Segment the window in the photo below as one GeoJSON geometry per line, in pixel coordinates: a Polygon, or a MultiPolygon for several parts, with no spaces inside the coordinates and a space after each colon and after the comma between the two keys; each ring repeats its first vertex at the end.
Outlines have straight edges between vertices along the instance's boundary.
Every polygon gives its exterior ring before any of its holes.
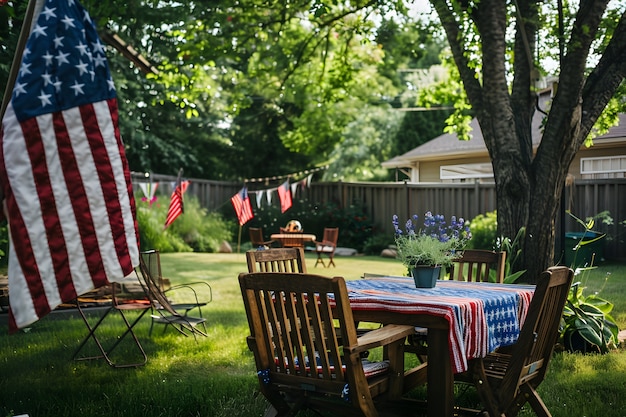
{"type": "Polygon", "coordinates": [[[487,162],[487,163],[462,164],[456,165],[445,165],[440,167],[440,179],[443,181],[448,180],[456,182],[463,182],[467,180],[473,180],[479,178],[493,178],[493,171],[491,163],[487,162]]]}
{"type": "Polygon", "coordinates": [[[624,178],[626,171],[626,155],[620,155],[616,156],[601,157],[589,158],[581,158],[581,163],[580,168],[582,177],[587,179],[610,178],[624,178]]]}

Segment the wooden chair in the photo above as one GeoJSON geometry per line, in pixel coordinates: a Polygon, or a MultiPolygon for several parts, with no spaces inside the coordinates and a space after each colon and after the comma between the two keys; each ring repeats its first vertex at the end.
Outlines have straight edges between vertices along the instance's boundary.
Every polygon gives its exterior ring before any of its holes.
{"type": "Polygon", "coordinates": [[[552,416],[535,389],[543,381],[559,334],[559,324],[573,278],[573,271],[566,266],[548,268],[540,277],[517,342],[513,345],[488,354],[485,358],[472,360],[469,365],[470,369],[468,374],[461,374],[458,379],[472,380],[490,417],[502,416],[515,417],[527,401],[537,416],[542,417],[552,416]]]}
{"type": "Polygon", "coordinates": [[[298,410],[306,408],[336,411],[343,405],[364,416],[378,416],[373,400],[377,395],[385,393],[387,399],[399,399],[402,393],[404,373],[403,345],[405,337],[413,332],[413,326],[387,325],[357,338],[354,322],[344,279],[340,277],[331,278],[308,274],[280,273],[259,273],[240,273],[239,280],[250,330],[247,340],[249,348],[254,354],[259,380],[260,390],[269,402],[278,416],[295,415],[298,410]],[[386,361],[370,363],[361,359],[363,352],[383,346],[386,361]],[[342,333],[343,345],[338,342],[334,320],[342,333]]]}
{"type": "MultiPolygon", "coordinates": [[[[162,290],[159,285],[156,277],[152,276],[145,262],[145,257],[140,256],[140,266],[135,270],[140,283],[148,297],[152,311],[152,320],[149,334],[151,334],[155,323],[164,325],[164,333],[168,326],[171,326],[180,333],[186,336],[190,334],[195,338],[197,334],[207,336],[205,327],[206,318],[191,316],[186,312],[196,307],[195,305],[188,309],[183,313],[176,309],[162,290]],[[199,324],[203,326],[205,331],[198,329],[199,324]]],[[[183,308],[188,304],[182,304],[183,308]]]]}
{"type": "Polygon", "coordinates": [[[271,239],[266,241],[264,240],[263,229],[261,228],[256,228],[250,227],[249,232],[250,240],[253,248],[264,247],[271,247],[275,240],[271,239]]]}
{"type": "Polygon", "coordinates": [[[248,267],[248,272],[282,272],[307,273],[304,252],[303,248],[271,248],[262,250],[250,250],[246,252],[247,263],[248,267]]]}
{"type": "Polygon", "coordinates": [[[329,260],[328,266],[332,265],[335,266],[333,259],[337,244],[338,238],[339,228],[325,228],[324,231],[322,241],[314,241],[317,258],[315,265],[317,268],[318,263],[322,263],[323,266],[326,267],[322,258],[322,254],[328,256],[329,260]]]}
{"type": "Polygon", "coordinates": [[[455,280],[473,282],[490,282],[490,270],[495,269],[495,282],[502,283],[504,282],[506,251],[499,252],[486,250],[468,250],[463,251],[462,256],[453,263],[450,270],[450,279],[455,280]]]}

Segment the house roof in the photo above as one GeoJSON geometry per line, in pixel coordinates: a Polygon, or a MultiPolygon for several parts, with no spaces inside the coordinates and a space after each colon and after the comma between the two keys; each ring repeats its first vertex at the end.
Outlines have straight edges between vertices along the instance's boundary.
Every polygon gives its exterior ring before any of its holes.
{"type": "MultiPolygon", "coordinates": [[[[489,155],[478,122],[475,118],[470,123],[472,139],[466,141],[458,139],[456,134],[447,133],[437,137],[401,155],[395,157],[382,163],[383,168],[400,168],[413,166],[415,162],[448,159],[477,157],[489,155]]],[[[626,142],[626,114],[620,114],[618,125],[613,127],[605,134],[594,139],[594,146],[608,145],[617,141],[621,143],[626,142]]],[[[541,112],[536,111],[533,120],[533,148],[537,148],[541,139],[541,131],[540,127],[544,116],[541,112]]],[[[542,100],[541,108],[545,108],[546,100],[542,100]]]]}

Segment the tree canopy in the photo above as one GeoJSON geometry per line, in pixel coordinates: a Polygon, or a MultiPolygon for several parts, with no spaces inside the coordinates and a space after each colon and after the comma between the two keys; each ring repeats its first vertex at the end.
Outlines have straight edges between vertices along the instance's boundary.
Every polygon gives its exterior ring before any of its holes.
{"type": "MultiPolygon", "coordinates": [[[[626,48],[626,13],[620,1],[584,0],[577,3],[516,0],[509,3],[495,0],[429,0],[432,8],[415,17],[416,3],[399,0],[269,0],[179,1],[175,3],[145,0],[100,2],[85,0],[85,5],[102,29],[117,33],[153,62],[159,73],[145,75],[118,56],[111,59],[123,117],[122,131],[133,170],[174,171],[184,164],[186,174],[212,178],[229,178],[277,174],[270,169],[338,162],[327,173],[335,177],[368,179],[382,176],[370,155],[376,152],[381,161],[437,135],[414,130],[416,115],[400,118],[395,108],[427,101],[455,108],[447,128],[466,138],[468,121],[477,117],[491,158],[496,182],[499,230],[503,236],[515,236],[520,228],[525,228],[524,265],[530,280],[553,261],[555,222],[567,170],[579,148],[613,123],[623,107],[626,48]],[[443,56],[453,75],[433,89],[419,88],[404,70],[413,70],[439,63],[444,38],[448,44],[443,56]],[[538,79],[549,74],[558,78],[558,87],[549,109],[537,109],[538,79]],[[540,148],[533,150],[531,120],[536,111],[545,113],[540,148]]],[[[10,2],[0,9],[2,58],[12,55],[23,9],[22,3],[10,2]]],[[[0,80],[6,80],[7,60],[0,60],[0,80]]]]}

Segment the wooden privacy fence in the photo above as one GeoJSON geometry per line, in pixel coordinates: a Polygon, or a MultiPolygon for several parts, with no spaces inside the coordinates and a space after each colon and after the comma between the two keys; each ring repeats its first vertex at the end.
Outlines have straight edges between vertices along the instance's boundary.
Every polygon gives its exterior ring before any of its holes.
{"type": "MultiPolygon", "coordinates": [[[[417,214],[421,220],[425,212],[430,210],[434,214],[443,214],[448,221],[452,215],[470,220],[476,216],[496,209],[495,184],[477,181],[473,183],[430,183],[424,184],[381,182],[361,182],[357,183],[335,182],[314,182],[307,188],[298,187],[295,198],[308,200],[317,204],[334,203],[343,209],[352,205],[361,207],[380,231],[393,235],[392,216],[397,213],[402,225],[412,214],[417,214]]],[[[563,210],[568,209],[579,218],[584,219],[608,210],[614,221],[613,225],[597,225],[596,229],[611,235],[603,244],[605,258],[626,259],[626,226],[619,223],[626,220],[626,179],[602,179],[598,180],[578,180],[572,185],[567,187],[563,199],[563,210]]],[[[242,183],[196,179],[191,179],[187,194],[197,197],[201,205],[212,211],[232,212],[230,198],[242,188],[242,183]]],[[[142,173],[133,173],[132,177],[136,194],[142,196],[138,183],[151,181],[159,183],[159,193],[170,195],[177,177],[153,174],[148,178],[142,173]]],[[[557,221],[557,253],[562,249],[564,233],[584,231],[570,216],[564,215],[557,221]]],[[[272,204],[279,204],[277,194],[272,204]]],[[[251,184],[250,191],[256,190],[251,184]]],[[[253,209],[257,206],[253,200],[253,209]]]]}

